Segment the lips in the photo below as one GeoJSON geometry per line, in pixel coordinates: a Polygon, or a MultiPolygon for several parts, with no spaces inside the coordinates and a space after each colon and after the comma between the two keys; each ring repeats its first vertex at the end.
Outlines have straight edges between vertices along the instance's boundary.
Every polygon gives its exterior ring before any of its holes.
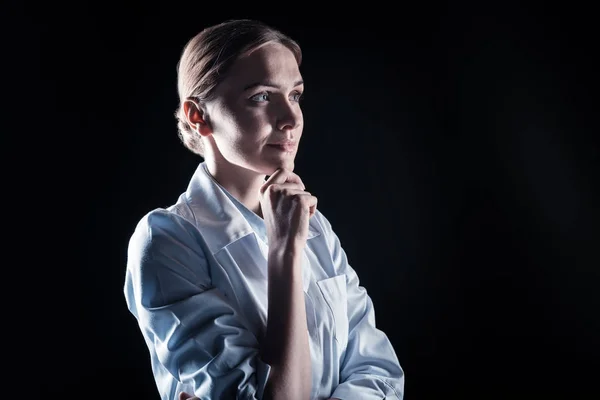
{"type": "Polygon", "coordinates": [[[268,144],[268,146],[284,152],[293,152],[296,148],[296,144],[293,142],[281,142],[279,143],[272,143],[268,144]]]}

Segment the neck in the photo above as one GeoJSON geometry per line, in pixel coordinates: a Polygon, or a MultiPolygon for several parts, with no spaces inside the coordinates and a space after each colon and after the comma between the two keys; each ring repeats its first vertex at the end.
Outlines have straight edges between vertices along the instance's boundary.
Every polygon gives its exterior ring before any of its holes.
{"type": "Polygon", "coordinates": [[[220,163],[213,158],[206,158],[206,164],[209,172],[215,180],[229,192],[234,197],[250,210],[262,218],[262,214],[260,204],[260,196],[259,191],[261,186],[264,184],[265,174],[261,174],[251,170],[224,162],[220,163]]]}

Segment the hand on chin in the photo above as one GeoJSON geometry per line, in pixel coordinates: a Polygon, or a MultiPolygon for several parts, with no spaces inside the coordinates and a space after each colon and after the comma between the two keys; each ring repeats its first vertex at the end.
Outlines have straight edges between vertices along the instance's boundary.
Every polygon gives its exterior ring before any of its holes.
{"type": "Polygon", "coordinates": [[[269,176],[273,174],[276,171],[280,169],[285,169],[290,171],[294,171],[295,165],[294,159],[290,158],[291,159],[284,159],[278,160],[274,162],[269,163],[267,168],[266,169],[266,175],[269,176]]]}

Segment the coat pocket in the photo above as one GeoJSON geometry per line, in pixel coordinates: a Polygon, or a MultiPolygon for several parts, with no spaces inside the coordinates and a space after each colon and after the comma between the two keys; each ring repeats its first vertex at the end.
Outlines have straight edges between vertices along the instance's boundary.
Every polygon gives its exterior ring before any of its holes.
{"type": "Polygon", "coordinates": [[[346,281],[346,275],[342,274],[333,277],[318,281],[317,284],[333,316],[334,322],[334,337],[340,346],[342,351],[346,347],[348,339],[348,327],[347,304],[346,281]]]}

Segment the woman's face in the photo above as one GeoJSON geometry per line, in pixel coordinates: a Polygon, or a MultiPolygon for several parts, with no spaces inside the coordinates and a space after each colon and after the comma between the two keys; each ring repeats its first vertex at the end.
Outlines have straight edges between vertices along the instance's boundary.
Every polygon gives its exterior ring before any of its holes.
{"type": "Polygon", "coordinates": [[[297,62],[292,52],[286,46],[271,41],[237,60],[229,70],[227,78],[216,88],[215,97],[206,104],[206,116],[212,132],[212,139],[225,162],[263,174],[269,175],[280,167],[294,169],[294,161],[303,129],[303,117],[299,102],[304,87],[297,62]]]}

